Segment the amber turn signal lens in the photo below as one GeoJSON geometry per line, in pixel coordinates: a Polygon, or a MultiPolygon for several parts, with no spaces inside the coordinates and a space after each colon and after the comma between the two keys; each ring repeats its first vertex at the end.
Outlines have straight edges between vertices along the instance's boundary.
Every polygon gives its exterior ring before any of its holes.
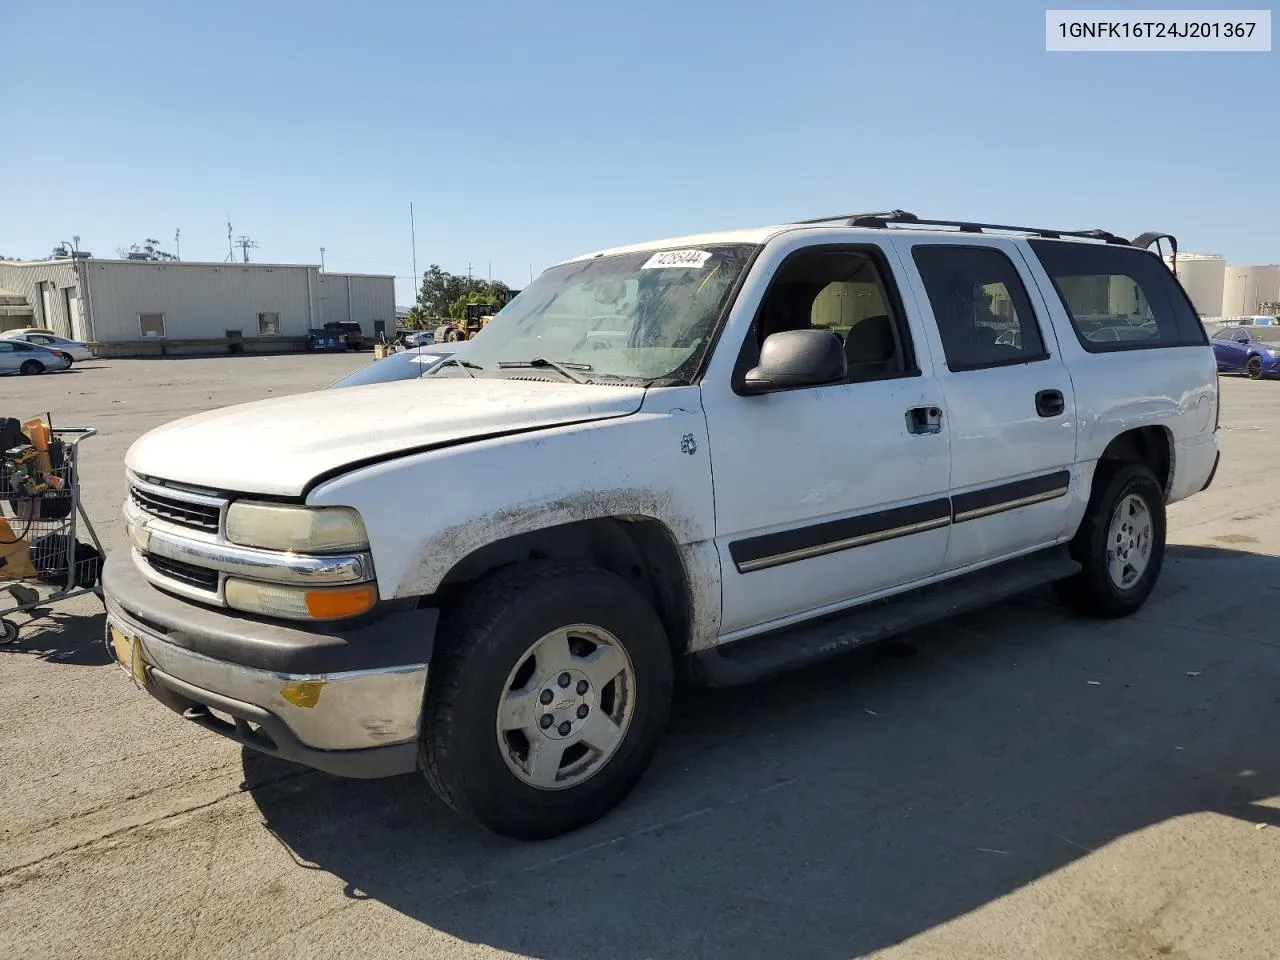
{"type": "Polygon", "coordinates": [[[299,620],[331,620],[358,615],[371,609],[377,600],[376,586],[371,583],[343,587],[307,589],[300,587],[229,578],[223,587],[228,606],[241,611],[272,617],[299,620]]]}
{"type": "Polygon", "coordinates": [[[376,594],[373,586],[367,584],[356,587],[310,591],[305,594],[306,607],[311,617],[318,620],[336,619],[358,615],[370,609],[376,601],[376,594]]]}

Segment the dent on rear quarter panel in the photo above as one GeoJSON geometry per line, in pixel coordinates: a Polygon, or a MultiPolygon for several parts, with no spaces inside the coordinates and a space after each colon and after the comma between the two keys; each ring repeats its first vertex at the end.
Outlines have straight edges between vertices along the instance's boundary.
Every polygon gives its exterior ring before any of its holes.
{"type": "Polygon", "coordinates": [[[642,517],[662,523],[672,536],[682,560],[691,597],[691,644],[697,648],[714,644],[720,621],[720,567],[713,540],[714,516],[706,427],[696,387],[650,391],[637,414],[605,421],[469,443],[365,467],[321,484],[307,500],[312,503],[347,504],[360,509],[368,530],[381,597],[422,597],[434,593],[451,569],[466,556],[496,540],[570,522],[611,517],[642,517]]]}

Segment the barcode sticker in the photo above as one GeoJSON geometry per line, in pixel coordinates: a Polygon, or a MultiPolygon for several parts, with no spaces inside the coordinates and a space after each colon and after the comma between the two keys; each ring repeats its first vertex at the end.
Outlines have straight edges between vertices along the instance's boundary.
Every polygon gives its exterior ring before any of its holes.
{"type": "Polygon", "coordinates": [[[703,267],[712,254],[709,251],[691,250],[676,250],[662,251],[654,254],[642,265],[641,269],[674,268],[691,268],[698,269],[703,267]]]}

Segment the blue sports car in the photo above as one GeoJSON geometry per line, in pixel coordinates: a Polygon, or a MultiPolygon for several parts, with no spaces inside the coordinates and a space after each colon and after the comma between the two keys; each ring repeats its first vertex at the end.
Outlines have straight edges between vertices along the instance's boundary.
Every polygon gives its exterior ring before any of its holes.
{"type": "Polygon", "coordinates": [[[1249,326],[1226,326],[1212,335],[1211,342],[1219,373],[1244,373],[1253,379],[1280,375],[1280,342],[1261,341],[1257,331],[1249,326]]]}

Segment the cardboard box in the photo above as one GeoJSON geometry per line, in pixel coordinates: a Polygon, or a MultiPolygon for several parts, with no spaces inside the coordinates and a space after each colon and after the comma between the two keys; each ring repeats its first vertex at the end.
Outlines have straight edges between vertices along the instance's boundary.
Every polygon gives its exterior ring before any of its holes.
{"type": "Polygon", "coordinates": [[[6,518],[0,517],[0,581],[32,577],[36,576],[36,570],[31,561],[29,546],[25,537],[18,539],[6,518]]]}

